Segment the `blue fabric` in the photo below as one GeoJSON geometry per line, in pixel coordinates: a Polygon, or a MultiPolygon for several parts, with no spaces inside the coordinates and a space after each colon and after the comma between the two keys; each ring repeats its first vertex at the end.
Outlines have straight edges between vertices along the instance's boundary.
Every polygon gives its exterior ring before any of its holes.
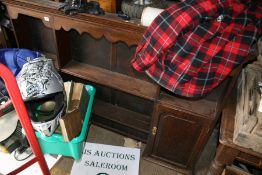
{"type": "Polygon", "coordinates": [[[13,48],[6,48],[4,49],[0,49],[0,63],[4,64],[6,66],[12,71],[15,76],[19,73],[25,63],[29,60],[30,60],[43,56],[40,52],[32,51],[27,49],[13,48]]]}

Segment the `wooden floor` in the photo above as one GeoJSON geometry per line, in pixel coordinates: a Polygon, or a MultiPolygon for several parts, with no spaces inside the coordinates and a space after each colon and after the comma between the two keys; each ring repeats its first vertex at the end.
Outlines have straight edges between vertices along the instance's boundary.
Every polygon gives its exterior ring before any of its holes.
{"type": "MultiPolygon", "coordinates": [[[[123,136],[107,130],[94,125],[91,125],[87,138],[88,143],[89,142],[105,144],[120,146],[129,146],[127,145],[131,143],[125,143],[126,138],[123,136]]],[[[141,157],[140,166],[140,175],[183,175],[180,173],[175,171],[158,165],[147,161],[142,158],[141,157]]],[[[197,171],[196,172],[197,175],[201,175],[205,174],[206,168],[209,163],[214,155],[215,151],[216,143],[216,134],[214,133],[210,140],[199,161],[196,167],[197,171]]],[[[71,158],[66,157],[62,157],[62,158],[51,170],[51,174],[54,175],[70,175],[71,170],[74,160],[71,158]]],[[[141,152],[143,152],[145,144],[141,144],[141,152]]]]}

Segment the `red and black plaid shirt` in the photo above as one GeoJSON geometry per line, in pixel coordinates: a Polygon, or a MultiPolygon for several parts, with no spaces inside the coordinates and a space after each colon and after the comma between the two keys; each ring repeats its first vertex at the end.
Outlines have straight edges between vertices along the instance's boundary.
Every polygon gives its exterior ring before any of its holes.
{"type": "Polygon", "coordinates": [[[244,60],[248,54],[252,44],[254,43],[261,33],[262,8],[256,4],[245,5],[239,2],[234,2],[234,0],[186,0],[186,1],[178,3],[163,11],[152,23],[147,29],[142,40],[137,47],[136,54],[132,62],[133,67],[138,71],[145,71],[148,76],[165,88],[179,95],[190,97],[201,96],[209,92],[224,80],[227,75],[244,60]]]}

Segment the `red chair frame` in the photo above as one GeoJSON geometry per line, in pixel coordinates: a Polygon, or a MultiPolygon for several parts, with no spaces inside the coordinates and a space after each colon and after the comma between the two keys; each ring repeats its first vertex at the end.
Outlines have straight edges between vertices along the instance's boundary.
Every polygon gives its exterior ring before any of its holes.
{"type": "Polygon", "coordinates": [[[15,78],[13,74],[7,67],[2,64],[0,64],[0,77],[4,80],[7,90],[12,101],[14,107],[17,113],[22,126],[24,128],[26,135],[35,157],[29,161],[13,171],[8,174],[9,175],[14,175],[22,171],[36,162],[38,162],[41,169],[44,175],[50,175],[50,171],[49,170],[43,154],[37,139],[29,117],[26,109],[19,89],[15,78]]]}

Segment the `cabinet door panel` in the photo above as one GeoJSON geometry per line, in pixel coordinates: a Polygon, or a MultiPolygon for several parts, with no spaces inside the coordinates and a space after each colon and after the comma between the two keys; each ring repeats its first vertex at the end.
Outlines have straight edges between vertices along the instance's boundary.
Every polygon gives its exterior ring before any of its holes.
{"type": "Polygon", "coordinates": [[[158,127],[155,141],[153,149],[153,153],[155,156],[163,158],[183,165],[187,165],[187,161],[188,162],[198,138],[201,130],[201,126],[197,123],[193,121],[186,120],[182,118],[177,117],[176,115],[167,113],[161,114],[158,127]]]}

